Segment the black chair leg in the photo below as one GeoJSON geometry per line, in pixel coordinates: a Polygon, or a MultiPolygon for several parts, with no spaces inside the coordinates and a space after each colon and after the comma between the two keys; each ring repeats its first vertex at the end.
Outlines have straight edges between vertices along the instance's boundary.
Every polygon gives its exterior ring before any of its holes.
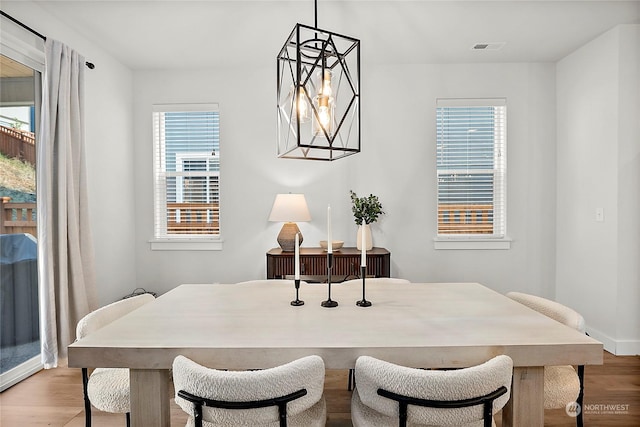
{"type": "MultiPolygon", "coordinates": [[[[91,427],[91,403],[88,396],[88,368],[82,368],[82,374],[83,390],[84,398],[85,420],[85,427],[91,427]]],[[[125,415],[126,419],[126,427],[130,427],[130,414],[128,411],[125,415]]]]}
{"type": "Polygon", "coordinates": [[[348,391],[352,391],[355,386],[355,371],[352,367],[350,370],[349,368],[348,385],[348,391]]]}
{"type": "Polygon", "coordinates": [[[88,368],[82,368],[82,372],[83,390],[84,398],[85,420],[85,427],[91,427],[91,404],[88,395],[88,368]]]}

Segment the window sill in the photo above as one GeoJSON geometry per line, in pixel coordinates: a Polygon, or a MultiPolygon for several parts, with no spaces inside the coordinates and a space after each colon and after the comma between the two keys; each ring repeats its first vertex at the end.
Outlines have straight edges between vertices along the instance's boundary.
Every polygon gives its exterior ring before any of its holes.
{"type": "Polygon", "coordinates": [[[463,239],[459,238],[455,239],[451,238],[440,238],[436,237],[434,240],[434,249],[439,250],[509,250],[511,246],[511,238],[493,239],[477,239],[473,238],[463,239]]]}
{"type": "Polygon", "coordinates": [[[171,239],[153,239],[149,240],[151,251],[160,251],[164,250],[169,251],[219,251],[223,249],[223,239],[217,239],[193,238],[191,239],[183,238],[175,238],[171,239]]]}

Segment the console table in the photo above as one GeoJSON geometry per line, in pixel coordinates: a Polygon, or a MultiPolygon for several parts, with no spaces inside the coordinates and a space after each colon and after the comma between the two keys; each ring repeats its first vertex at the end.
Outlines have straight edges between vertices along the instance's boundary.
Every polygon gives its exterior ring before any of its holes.
{"type": "MultiPolygon", "coordinates": [[[[332,283],[360,277],[361,251],[353,247],[345,247],[333,251],[332,283]]],[[[300,248],[300,271],[302,280],[310,282],[324,282],[327,278],[327,252],[321,248],[300,248]]],[[[267,279],[279,279],[292,278],[294,273],[294,252],[285,252],[280,248],[273,248],[267,252],[267,279]]],[[[390,253],[387,249],[375,247],[367,251],[367,264],[366,275],[373,277],[390,277],[390,253]]]]}

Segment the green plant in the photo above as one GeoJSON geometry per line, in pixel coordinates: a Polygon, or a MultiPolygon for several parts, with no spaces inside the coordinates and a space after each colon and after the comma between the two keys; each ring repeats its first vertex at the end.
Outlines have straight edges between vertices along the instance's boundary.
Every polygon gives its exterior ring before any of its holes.
{"type": "Polygon", "coordinates": [[[23,123],[23,122],[16,117],[17,118],[14,118],[12,123],[11,124],[11,128],[15,129],[16,130],[21,130],[23,123]]]}
{"type": "Polygon", "coordinates": [[[354,215],[355,223],[359,225],[365,224],[370,224],[376,222],[379,216],[385,213],[382,209],[382,205],[377,196],[371,194],[367,197],[363,197],[359,198],[356,193],[350,190],[350,195],[352,203],[352,210],[354,215]]]}

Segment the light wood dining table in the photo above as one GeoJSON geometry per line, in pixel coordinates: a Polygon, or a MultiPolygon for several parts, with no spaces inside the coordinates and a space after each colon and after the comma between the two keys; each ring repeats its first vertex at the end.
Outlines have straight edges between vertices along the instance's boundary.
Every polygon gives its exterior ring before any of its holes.
{"type": "Polygon", "coordinates": [[[510,401],[502,412],[503,426],[544,426],[543,367],[547,365],[603,364],[603,347],[601,343],[528,308],[482,285],[475,283],[385,283],[383,278],[367,283],[365,298],[373,303],[371,307],[359,307],[354,303],[362,298],[361,284],[332,285],[331,298],[340,304],[334,308],[320,307],[328,292],[326,284],[301,284],[300,297],[306,304],[297,307],[289,304],[295,297],[293,281],[258,281],[240,284],[186,284],[178,286],[155,300],[69,346],[69,367],[130,367],[131,393],[131,420],[134,427],[169,426],[170,387],[169,370],[175,357],[183,355],[209,367],[229,369],[258,369],[276,366],[307,355],[316,354],[323,358],[327,369],[352,369],[358,356],[367,355],[402,365],[423,368],[456,368],[476,365],[500,354],[510,355],[514,362],[514,375],[510,401]]]}

